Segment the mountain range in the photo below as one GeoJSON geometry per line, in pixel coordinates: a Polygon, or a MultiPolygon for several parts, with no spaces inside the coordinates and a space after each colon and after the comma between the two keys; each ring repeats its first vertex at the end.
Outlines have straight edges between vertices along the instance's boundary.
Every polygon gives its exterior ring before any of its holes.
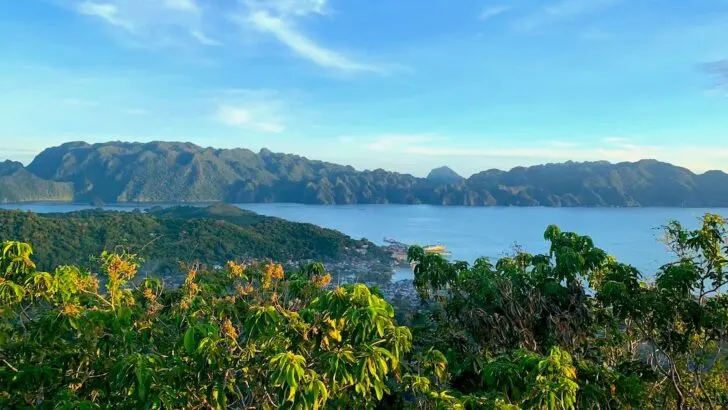
{"type": "Polygon", "coordinates": [[[719,207],[728,206],[728,174],[716,170],[697,175],[687,169],[654,160],[616,163],[604,162],[571,162],[514,168],[508,171],[490,169],[465,178],[446,167],[437,168],[425,178],[380,169],[359,171],[352,167],[308,159],[297,155],[277,153],[264,149],[257,153],[247,149],[218,149],[179,142],[157,142],[141,143],[113,142],[93,144],[82,142],[69,142],[43,151],[26,167],[16,162],[0,163],[0,202],[48,201],[107,202],[279,202],[315,204],[383,204],[388,203],[481,206],[545,206],[624,207],[657,206],[719,207]]]}

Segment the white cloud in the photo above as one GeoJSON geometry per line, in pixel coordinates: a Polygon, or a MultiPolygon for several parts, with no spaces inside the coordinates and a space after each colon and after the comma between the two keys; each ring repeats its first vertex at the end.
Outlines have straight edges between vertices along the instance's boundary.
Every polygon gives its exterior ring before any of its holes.
{"type": "Polygon", "coordinates": [[[221,43],[209,37],[199,29],[194,29],[190,31],[190,35],[195,38],[198,42],[204,45],[214,46],[218,46],[222,44],[221,43]]]}
{"type": "Polygon", "coordinates": [[[242,15],[235,15],[233,20],[243,26],[272,36],[296,54],[322,67],[347,72],[384,72],[382,68],[372,64],[357,61],[339,52],[326,47],[320,44],[300,30],[296,22],[303,18],[312,15],[324,15],[328,14],[327,0],[243,0],[246,10],[242,15]]]}
{"type": "Polygon", "coordinates": [[[304,16],[310,14],[318,14],[323,15],[327,13],[327,0],[244,0],[244,2],[250,10],[268,10],[277,14],[284,15],[289,15],[304,16]]]}
{"type": "Polygon", "coordinates": [[[326,46],[306,33],[301,27],[303,20],[315,16],[331,16],[328,0],[241,0],[225,2],[219,5],[195,0],[57,0],[72,4],[76,13],[96,18],[124,32],[135,45],[158,47],[171,45],[175,46],[192,44],[208,46],[221,46],[222,25],[231,22],[245,29],[244,36],[255,39],[262,36],[273,38],[297,55],[322,67],[343,72],[365,72],[382,73],[388,70],[378,64],[364,62],[326,46]]]}
{"type": "Polygon", "coordinates": [[[280,17],[275,17],[265,11],[257,11],[251,15],[249,20],[257,29],[271,34],[297,54],[323,67],[329,68],[333,68],[345,71],[367,71],[376,72],[381,70],[374,66],[357,62],[350,59],[334,51],[321,46],[295,29],[291,23],[280,17]]]}
{"type": "Polygon", "coordinates": [[[537,11],[517,20],[514,25],[516,29],[524,31],[530,31],[566,20],[575,19],[579,17],[599,12],[621,4],[625,0],[560,0],[560,1],[548,4],[542,7],[537,11]]]}
{"type": "Polygon", "coordinates": [[[164,0],[163,2],[164,6],[170,9],[194,12],[198,12],[200,9],[195,0],[164,0]]]}
{"type": "Polygon", "coordinates": [[[97,18],[114,27],[122,29],[135,40],[145,45],[178,45],[188,43],[190,38],[203,45],[218,45],[219,43],[204,33],[203,26],[204,14],[202,9],[195,0],[108,0],[101,2],[70,0],[74,6],[74,10],[80,14],[97,18]],[[180,35],[180,33],[189,33],[189,36],[180,35]]]}
{"type": "Polygon", "coordinates": [[[339,143],[346,146],[361,148],[373,151],[400,151],[409,146],[426,143],[445,140],[442,136],[424,133],[422,134],[387,134],[371,136],[361,136],[343,135],[338,137],[339,143]]]}
{"type": "Polygon", "coordinates": [[[223,105],[218,108],[217,119],[221,123],[230,127],[243,127],[267,133],[280,133],[285,130],[285,126],[279,123],[267,121],[260,121],[256,119],[249,108],[242,106],[223,105]]]}
{"type": "Polygon", "coordinates": [[[569,148],[574,147],[578,145],[578,143],[570,141],[552,140],[548,140],[550,141],[545,141],[545,145],[547,145],[556,148],[569,148]]]}
{"type": "Polygon", "coordinates": [[[249,124],[251,120],[251,116],[248,110],[243,108],[238,107],[226,106],[219,107],[217,116],[221,123],[228,126],[236,126],[245,125],[249,124]]]}
{"type": "Polygon", "coordinates": [[[479,20],[487,20],[491,19],[508,11],[512,9],[512,7],[507,5],[496,5],[494,6],[490,6],[483,9],[479,15],[479,20]]]}
{"type": "Polygon", "coordinates": [[[602,139],[602,142],[610,144],[623,144],[631,142],[630,138],[622,137],[606,137],[602,139]]]}
{"type": "Polygon", "coordinates": [[[704,65],[704,69],[715,77],[716,81],[714,85],[714,89],[728,89],[728,59],[714,62],[704,65]]]}
{"type": "Polygon", "coordinates": [[[630,139],[621,137],[607,137],[586,143],[554,140],[533,141],[526,145],[508,141],[516,141],[520,139],[488,138],[488,143],[477,143],[459,144],[457,139],[431,134],[395,134],[375,137],[360,137],[348,136],[340,137],[339,141],[350,150],[365,150],[372,151],[380,155],[386,154],[403,160],[407,159],[420,163],[442,163],[459,164],[463,166],[471,165],[473,172],[484,169],[482,164],[536,165],[550,162],[579,161],[597,161],[606,160],[614,163],[626,161],[633,162],[645,159],[655,159],[686,167],[697,172],[702,172],[712,169],[728,170],[728,148],[685,144],[677,146],[643,145],[633,143],[630,139]]]}
{"type": "Polygon", "coordinates": [[[412,145],[440,140],[443,138],[428,134],[418,134],[410,135],[394,134],[392,135],[386,135],[375,138],[373,141],[368,142],[366,146],[369,150],[378,151],[391,151],[401,149],[407,150],[412,145]]]}
{"type": "Polygon", "coordinates": [[[261,131],[262,131],[270,133],[280,133],[284,131],[285,130],[285,126],[281,124],[264,122],[258,122],[254,124],[254,126],[261,131]]]}
{"type": "Polygon", "coordinates": [[[119,10],[116,5],[109,3],[96,3],[85,1],[76,4],[76,11],[81,14],[102,19],[107,23],[112,25],[121,27],[130,31],[134,28],[131,23],[119,17],[119,10]]]}

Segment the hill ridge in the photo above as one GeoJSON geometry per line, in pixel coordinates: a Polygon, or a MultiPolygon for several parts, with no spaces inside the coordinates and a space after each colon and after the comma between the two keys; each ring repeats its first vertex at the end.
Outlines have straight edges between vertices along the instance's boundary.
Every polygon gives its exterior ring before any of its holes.
{"type": "MultiPolygon", "coordinates": [[[[289,202],[315,204],[384,204],[388,203],[483,206],[577,206],[600,207],[670,206],[718,207],[728,205],[728,174],[721,171],[708,171],[701,174],[654,159],[646,159],[634,162],[574,161],[515,167],[507,171],[492,169],[478,172],[465,179],[448,168],[438,168],[441,177],[416,177],[410,174],[377,169],[358,170],[351,166],[310,159],[304,156],[273,152],[264,148],[257,153],[245,148],[223,149],[201,146],[188,142],[153,141],[145,143],[116,141],[90,144],[82,141],[74,141],[45,149],[23,170],[47,184],[73,184],[73,200],[84,202],[99,200],[107,203],[122,202],[289,202]]],[[[33,198],[43,197],[39,192],[33,198]]]]}

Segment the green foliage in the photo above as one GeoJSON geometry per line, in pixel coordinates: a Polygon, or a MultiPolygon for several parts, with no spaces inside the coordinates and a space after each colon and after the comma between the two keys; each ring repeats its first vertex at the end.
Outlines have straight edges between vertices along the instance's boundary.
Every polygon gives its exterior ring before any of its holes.
{"type": "Polygon", "coordinates": [[[328,263],[350,260],[369,260],[373,266],[381,265],[389,267],[392,258],[380,248],[365,240],[355,240],[339,232],[309,224],[289,222],[282,219],[262,216],[227,205],[214,205],[206,208],[190,207],[155,208],[146,213],[128,212],[85,211],[63,214],[36,214],[28,212],[0,210],[0,240],[20,239],[34,244],[36,262],[41,269],[51,269],[71,260],[85,268],[93,267],[90,258],[104,251],[114,251],[120,248],[128,249],[138,254],[146,260],[145,269],[162,273],[179,271],[179,263],[201,262],[210,266],[225,264],[228,260],[267,259],[285,262],[297,262],[307,260],[320,260],[328,263]]]}
{"type": "Polygon", "coordinates": [[[414,284],[421,297],[429,306],[431,325],[419,328],[414,340],[443,349],[450,365],[452,387],[469,397],[528,408],[724,408],[728,403],[723,392],[728,388],[728,375],[725,371],[725,349],[728,345],[728,300],[723,293],[728,282],[725,274],[728,230],[722,217],[707,214],[700,229],[688,230],[674,222],[665,227],[667,241],[678,260],[664,266],[657,272],[654,284],[645,283],[635,268],[620,263],[595,246],[591,238],[549,227],[543,236],[552,244],[547,255],[533,255],[521,252],[492,264],[486,259],[478,259],[472,267],[460,262],[450,263],[417,247],[410,248],[409,259],[416,263],[414,284]]]}
{"type": "Polygon", "coordinates": [[[362,284],[323,290],[330,277],[316,266],[290,275],[294,280],[287,279],[281,264],[245,265],[230,262],[226,269],[206,272],[190,271],[181,289],[165,290],[159,281],[147,278],[137,287],[130,286],[139,266],[138,256],[126,253],[102,253],[101,272],[106,280],[105,291],[100,291],[96,277],[72,267],[60,267],[52,274],[37,271],[31,259],[32,251],[28,244],[5,241],[0,262],[1,306],[0,377],[2,407],[73,408],[87,406],[94,408],[247,408],[251,407],[316,409],[328,406],[335,408],[369,408],[391,391],[392,379],[402,374],[402,361],[411,348],[411,334],[407,328],[395,326],[393,307],[362,284]],[[308,276],[308,286],[291,287],[292,282],[308,276]]]}
{"type": "Polygon", "coordinates": [[[394,322],[395,309],[374,290],[360,284],[329,288],[331,275],[317,262],[286,273],[280,264],[230,262],[218,270],[192,268],[179,288],[167,288],[157,279],[134,280],[141,262],[138,254],[122,250],[101,253],[97,274],[74,266],[60,266],[49,272],[38,271],[30,244],[3,241],[0,256],[0,408],[143,408],[424,409],[572,410],[579,409],[719,409],[728,407],[728,375],[725,349],[728,345],[728,299],[724,296],[728,230],[723,218],[707,214],[700,229],[688,230],[676,223],[666,225],[666,239],[677,259],[659,269],[653,283],[644,283],[639,272],[600,251],[590,238],[550,227],[544,233],[551,245],[548,254],[535,255],[519,252],[494,264],[481,258],[471,266],[462,262],[450,263],[415,246],[408,253],[415,265],[415,283],[426,319],[411,328],[394,322]]]}

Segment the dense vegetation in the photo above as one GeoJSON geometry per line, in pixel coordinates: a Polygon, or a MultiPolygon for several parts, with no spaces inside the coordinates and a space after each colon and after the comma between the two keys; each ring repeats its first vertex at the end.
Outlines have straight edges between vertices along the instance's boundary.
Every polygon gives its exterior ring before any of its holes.
{"type": "Polygon", "coordinates": [[[40,269],[50,269],[70,261],[87,268],[101,252],[123,248],[136,253],[146,261],[144,269],[170,274],[180,282],[185,275],[179,276],[179,262],[200,262],[209,266],[224,265],[228,260],[267,259],[294,264],[309,260],[328,262],[364,260],[386,264],[386,273],[391,275],[390,255],[366,240],[355,240],[339,232],[309,224],[289,222],[282,219],[263,216],[234,207],[220,204],[204,208],[190,207],[153,208],[147,212],[115,212],[95,210],[54,214],[38,214],[27,212],[0,210],[0,240],[16,239],[32,243],[35,250],[35,261],[40,269]]]}
{"type": "Polygon", "coordinates": [[[462,262],[450,263],[415,246],[408,254],[415,263],[415,284],[425,308],[410,314],[411,324],[395,323],[393,308],[374,290],[361,285],[330,287],[331,278],[318,263],[286,273],[280,265],[228,263],[225,268],[208,271],[190,270],[181,289],[165,289],[158,281],[147,279],[132,287],[137,268],[136,256],[128,253],[103,253],[95,270],[106,279],[103,291],[95,274],[70,265],[44,273],[34,266],[31,245],[6,241],[0,255],[0,404],[5,408],[250,408],[348,409],[365,408],[459,409],[716,409],[728,407],[728,375],[724,350],[728,341],[728,297],[720,291],[726,284],[726,223],[719,217],[707,214],[700,229],[688,230],[673,222],[666,227],[666,237],[677,259],[658,270],[653,284],[644,283],[636,270],[605,254],[587,237],[549,227],[544,236],[551,243],[549,255],[518,254],[493,263],[482,258],[472,266],[462,262]]]}
{"type": "MultiPolygon", "coordinates": [[[[27,171],[46,180],[73,184],[75,201],[132,202],[224,201],[229,202],[289,202],[315,204],[385,203],[454,205],[575,206],[728,206],[728,175],[717,170],[698,175],[686,169],[652,160],[614,164],[600,162],[549,164],[525,168],[520,166],[509,171],[487,170],[465,179],[444,168],[435,170],[427,179],[382,170],[358,171],[351,167],[310,160],[299,156],[274,153],[264,149],[257,153],[244,149],[225,150],[199,147],[193,144],[168,142],[134,143],[113,142],[91,145],[80,141],[46,149],[28,166],[27,171]]],[[[12,190],[0,196],[24,198],[41,198],[44,190],[31,196],[13,195],[12,190]]]]}
{"type": "Polygon", "coordinates": [[[40,178],[26,170],[21,163],[9,161],[0,162],[0,203],[5,203],[9,202],[13,203],[35,201],[70,201],[74,199],[74,194],[72,184],[68,183],[51,181],[40,178]]]}

